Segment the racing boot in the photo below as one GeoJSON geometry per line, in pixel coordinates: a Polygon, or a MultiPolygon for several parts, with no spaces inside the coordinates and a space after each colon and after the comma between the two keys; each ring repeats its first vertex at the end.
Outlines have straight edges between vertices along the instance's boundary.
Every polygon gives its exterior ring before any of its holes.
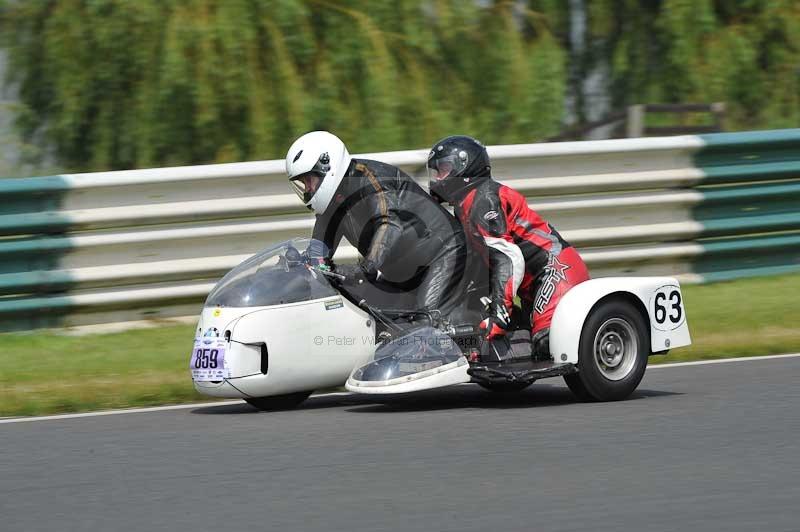
{"type": "Polygon", "coordinates": [[[485,341],[481,350],[480,361],[471,363],[467,373],[476,381],[491,386],[513,383],[531,383],[537,379],[573,373],[575,369],[574,364],[554,362],[549,353],[549,330],[542,330],[535,335],[533,341],[528,338],[528,349],[524,356],[515,358],[511,343],[506,336],[492,341],[485,341]]]}
{"type": "Polygon", "coordinates": [[[550,354],[549,345],[549,328],[545,328],[534,333],[531,338],[531,357],[534,362],[547,362],[553,360],[550,354]]]}

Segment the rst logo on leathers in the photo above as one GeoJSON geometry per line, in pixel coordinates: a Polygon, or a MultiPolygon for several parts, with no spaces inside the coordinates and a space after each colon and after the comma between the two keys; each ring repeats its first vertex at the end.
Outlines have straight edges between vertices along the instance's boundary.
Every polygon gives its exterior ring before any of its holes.
{"type": "Polygon", "coordinates": [[[685,322],[686,318],[680,288],[676,285],[666,285],[656,289],[650,299],[650,314],[652,317],[652,323],[654,328],[661,331],[670,331],[679,327],[685,322]]]}
{"type": "Polygon", "coordinates": [[[555,255],[550,253],[547,266],[545,268],[546,275],[541,288],[538,293],[538,296],[535,302],[535,309],[537,313],[542,313],[546,309],[552,298],[555,292],[557,287],[560,282],[566,281],[566,272],[571,266],[561,263],[555,255]]]}

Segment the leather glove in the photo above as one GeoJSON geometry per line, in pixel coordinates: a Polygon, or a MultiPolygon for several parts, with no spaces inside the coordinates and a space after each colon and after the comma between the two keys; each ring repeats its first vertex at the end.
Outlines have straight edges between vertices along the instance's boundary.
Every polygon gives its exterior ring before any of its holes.
{"type": "Polygon", "coordinates": [[[308,266],[328,271],[334,271],[335,267],[333,261],[327,258],[319,257],[310,257],[305,253],[302,255],[303,263],[308,266]]]}
{"type": "Polygon", "coordinates": [[[320,257],[309,257],[303,256],[304,263],[310,266],[319,268],[327,270],[333,270],[333,262],[328,259],[320,257]]]}
{"type": "Polygon", "coordinates": [[[381,275],[376,263],[369,259],[362,259],[359,261],[359,265],[365,277],[371,282],[380,279],[381,275]]]}
{"type": "Polygon", "coordinates": [[[335,267],[331,258],[329,258],[328,249],[323,242],[312,238],[310,241],[308,246],[302,254],[303,263],[308,266],[328,271],[333,271],[335,267]]]}
{"type": "Polygon", "coordinates": [[[481,322],[479,327],[486,331],[485,339],[490,340],[501,336],[504,336],[510,327],[510,317],[507,310],[504,305],[500,304],[489,303],[487,310],[490,310],[490,316],[481,322]]]}
{"type": "Polygon", "coordinates": [[[479,329],[486,331],[485,340],[491,340],[504,336],[507,332],[507,324],[494,317],[484,319],[479,325],[479,329]]]}

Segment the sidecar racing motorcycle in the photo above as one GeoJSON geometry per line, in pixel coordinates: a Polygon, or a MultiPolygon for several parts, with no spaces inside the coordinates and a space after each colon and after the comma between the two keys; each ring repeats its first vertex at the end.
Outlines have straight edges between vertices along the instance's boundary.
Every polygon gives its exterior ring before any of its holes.
{"type": "Polygon", "coordinates": [[[366,281],[306,264],[299,250],[307,249],[308,239],[295,239],[272,246],[250,258],[224,276],[208,296],[198,323],[189,367],[196,390],[208,396],[239,398],[262,410],[288,408],[298,404],[316,390],[345,385],[350,392],[366,394],[400,394],[471,382],[490,390],[509,392],[523,389],[539,379],[561,375],[577,398],[593,402],[625,399],[636,389],[644,374],[649,356],[691,344],[679,281],[670,277],[619,277],[592,279],[572,288],[558,304],[550,328],[549,355],[532,357],[529,331],[522,326],[501,340],[485,341],[475,325],[480,322],[488,289],[476,282],[463,283],[463,304],[460,310],[444,318],[434,310],[418,311],[399,293],[386,297],[387,291],[375,291],[366,281]]]}

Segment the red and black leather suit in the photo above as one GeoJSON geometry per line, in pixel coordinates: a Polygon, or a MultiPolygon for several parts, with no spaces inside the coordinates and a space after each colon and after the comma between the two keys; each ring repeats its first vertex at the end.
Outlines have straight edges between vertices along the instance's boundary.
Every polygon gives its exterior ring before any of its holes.
{"type": "Polygon", "coordinates": [[[486,147],[474,138],[462,135],[453,135],[440,140],[432,148],[428,156],[427,166],[430,171],[429,189],[432,195],[452,205],[472,245],[483,257],[490,271],[491,285],[491,314],[480,326],[487,329],[487,340],[503,335],[512,323],[513,297],[519,296],[523,304],[523,317],[530,320],[534,356],[549,356],[549,328],[558,301],[572,287],[589,278],[588,270],[578,253],[558,233],[555,229],[530,208],[522,194],[493,180],[491,174],[491,163],[486,147]]]}
{"type": "Polygon", "coordinates": [[[528,308],[532,308],[531,329],[533,335],[548,331],[557,302],[572,287],[590,278],[588,271],[577,251],[548,223],[529,207],[523,195],[513,189],[487,178],[470,190],[455,207],[455,212],[473,246],[479,249],[491,271],[491,296],[494,313],[505,323],[509,322],[514,298],[517,294],[528,308]]]}

